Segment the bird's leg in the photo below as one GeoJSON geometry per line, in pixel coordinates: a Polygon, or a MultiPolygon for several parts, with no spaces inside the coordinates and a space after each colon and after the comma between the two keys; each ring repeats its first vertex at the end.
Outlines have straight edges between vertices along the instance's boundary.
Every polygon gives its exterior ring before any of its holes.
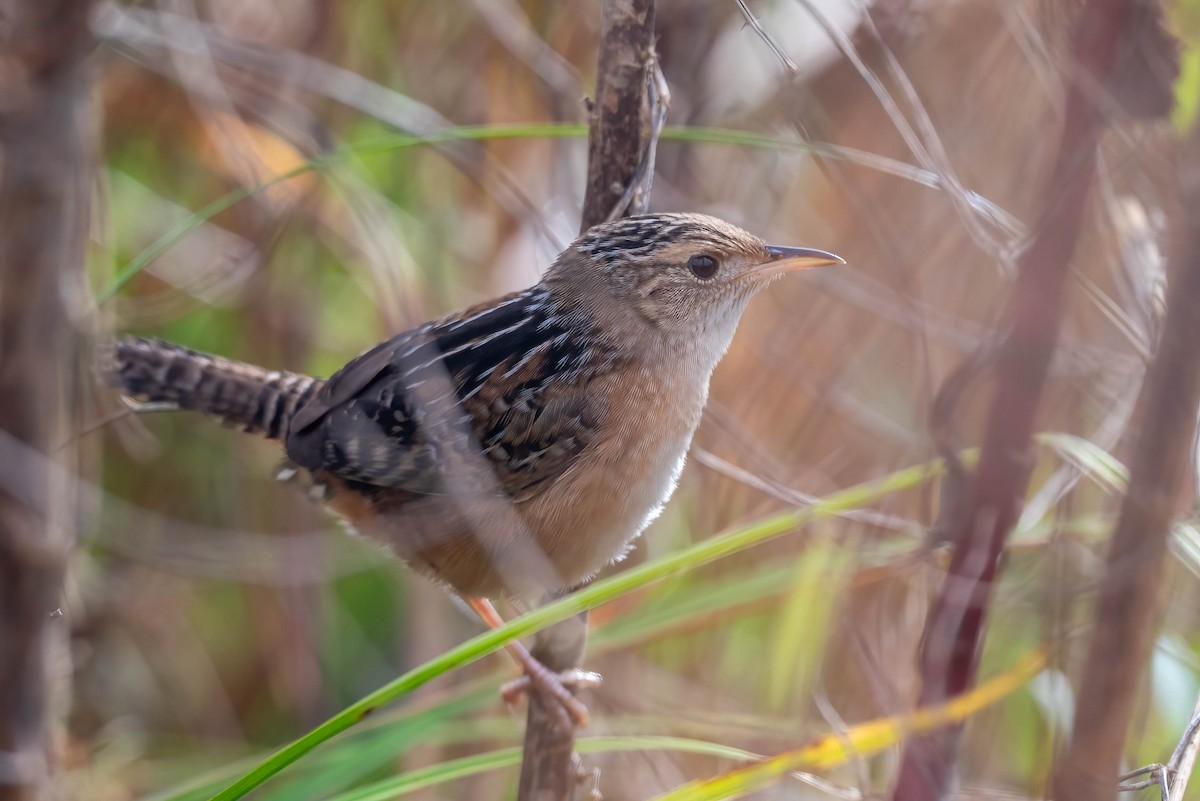
{"type": "MultiPolygon", "coordinates": [[[[519,641],[512,641],[505,646],[511,656],[524,671],[524,676],[503,686],[502,695],[509,703],[522,693],[531,690],[541,693],[558,701],[568,717],[578,727],[586,727],[590,718],[587,708],[571,691],[571,687],[590,686],[599,682],[598,674],[575,670],[562,674],[553,672],[532,655],[519,641]]],[[[503,625],[504,621],[490,601],[480,597],[469,597],[465,600],[488,627],[495,629],[503,625]]]]}

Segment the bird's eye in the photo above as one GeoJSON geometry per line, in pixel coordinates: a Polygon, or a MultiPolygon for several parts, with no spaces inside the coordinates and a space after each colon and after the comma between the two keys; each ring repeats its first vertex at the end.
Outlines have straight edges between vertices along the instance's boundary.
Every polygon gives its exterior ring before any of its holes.
{"type": "Polygon", "coordinates": [[[714,257],[707,255],[693,255],[688,262],[688,268],[698,279],[707,280],[713,278],[716,274],[719,268],[719,263],[714,257]]]}

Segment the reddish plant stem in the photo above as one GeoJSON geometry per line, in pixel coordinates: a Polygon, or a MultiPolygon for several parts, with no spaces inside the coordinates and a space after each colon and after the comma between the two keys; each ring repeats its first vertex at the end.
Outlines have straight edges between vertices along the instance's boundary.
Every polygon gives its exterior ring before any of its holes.
{"type": "MultiPolygon", "coordinates": [[[[1096,147],[1103,125],[1088,87],[1075,79],[1068,90],[1058,154],[1043,195],[1049,200],[1039,219],[1034,240],[1022,258],[1006,316],[1010,330],[996,357],[996,388],[991,401],[980,464],[964,513],[948,529],[956,545],[946,578],[927,618],[923,649],[919,658],[920,706],[936,705],[971,688],[975,682],[987,608],[1007,536],[1015,521],[1028,484],[1031,463],[1034,420],[1061,325],[1065,281],[1078,238],[1095,169],[1096,147]]],[[[949,790],[962,729],[954,728],[906,741],[893,794],[894,801],[927,801],[944,797],[949,790]]],[[[1088,82],[1104,80],[1112,65],[1131,0],[1090,0],[1080,13],[1074,48],[1074,63],[1088,82]]]]}
{"type": "Polygon", "coordinates": [[[1157,630],[1171,522],[1188,471],[1200,397],[1200,360],[1196,359],[1195,344],[1200,335],[1200,166],[1200,135],[1194,133],[1178,153],[1176,174],[1180,181],[1180,212],[1171,255],[1173,272],[1168,310],[1160,345],[1150,369],[1142,397],[1143,423],[1132,461],[1130,483],[1113,536],[1096,607],[1093,630],[1077,698],[1073,738],[1055,773],[1055,796],[1061,801],[1115,799],[1124,745],[1135,702],[1157,630]]]}

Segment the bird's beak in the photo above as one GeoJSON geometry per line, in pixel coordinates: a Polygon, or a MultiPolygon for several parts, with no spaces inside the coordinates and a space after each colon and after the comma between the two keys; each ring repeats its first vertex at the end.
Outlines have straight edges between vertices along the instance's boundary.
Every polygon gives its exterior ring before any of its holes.
{"type": "Polygon", "coordinates": [[[748,275],[757,278],[765,278],[788,272],[833,264],[846,264],[845,260],[834,254],[819,249],[777,246],[768,246],[769,260],[752,268],[748,275]]]}

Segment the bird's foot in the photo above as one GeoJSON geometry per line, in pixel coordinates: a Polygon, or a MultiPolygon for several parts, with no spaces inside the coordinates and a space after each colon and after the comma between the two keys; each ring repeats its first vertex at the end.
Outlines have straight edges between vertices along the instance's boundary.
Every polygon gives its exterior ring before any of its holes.
{"type": "Polygon", "coordinates": [[[575,696],[574,691],[581,688],[598,686],[602,680],[599,674],[579,669],[574,669],[558,673],[552,671],[529,653],[526,649],[522,648],[523,654],[513,654],[524,670],[524,675],[504,684],[500,690],[505,703],[512,705],[520,696],[533,692],[553,700],[560,704],[570,721],[577,727],[582,728],[588,726],[589,716],[587,707],[575,696]]]}
{"type": "MultiPolygon", "coordinates": [[[[572,690],[584,687],[597,686],[602,681],[599,674],[577,669],[556,673],[531,654],[527,648],[517,640],[508,644],[504,647],[523,670],[524,676],[503,685],[501,692],[506,703],[512,704],[522,694],[532,693],[557,702],[568,722],[579,728],[586,727],[589,721],[589,714],[586,706],[576,698],[572,690]]],[[[465,601],[489,627],[495,629],[503,626],[504,622],[489,600],[476,596],[466,596],[465,601]]]]}

